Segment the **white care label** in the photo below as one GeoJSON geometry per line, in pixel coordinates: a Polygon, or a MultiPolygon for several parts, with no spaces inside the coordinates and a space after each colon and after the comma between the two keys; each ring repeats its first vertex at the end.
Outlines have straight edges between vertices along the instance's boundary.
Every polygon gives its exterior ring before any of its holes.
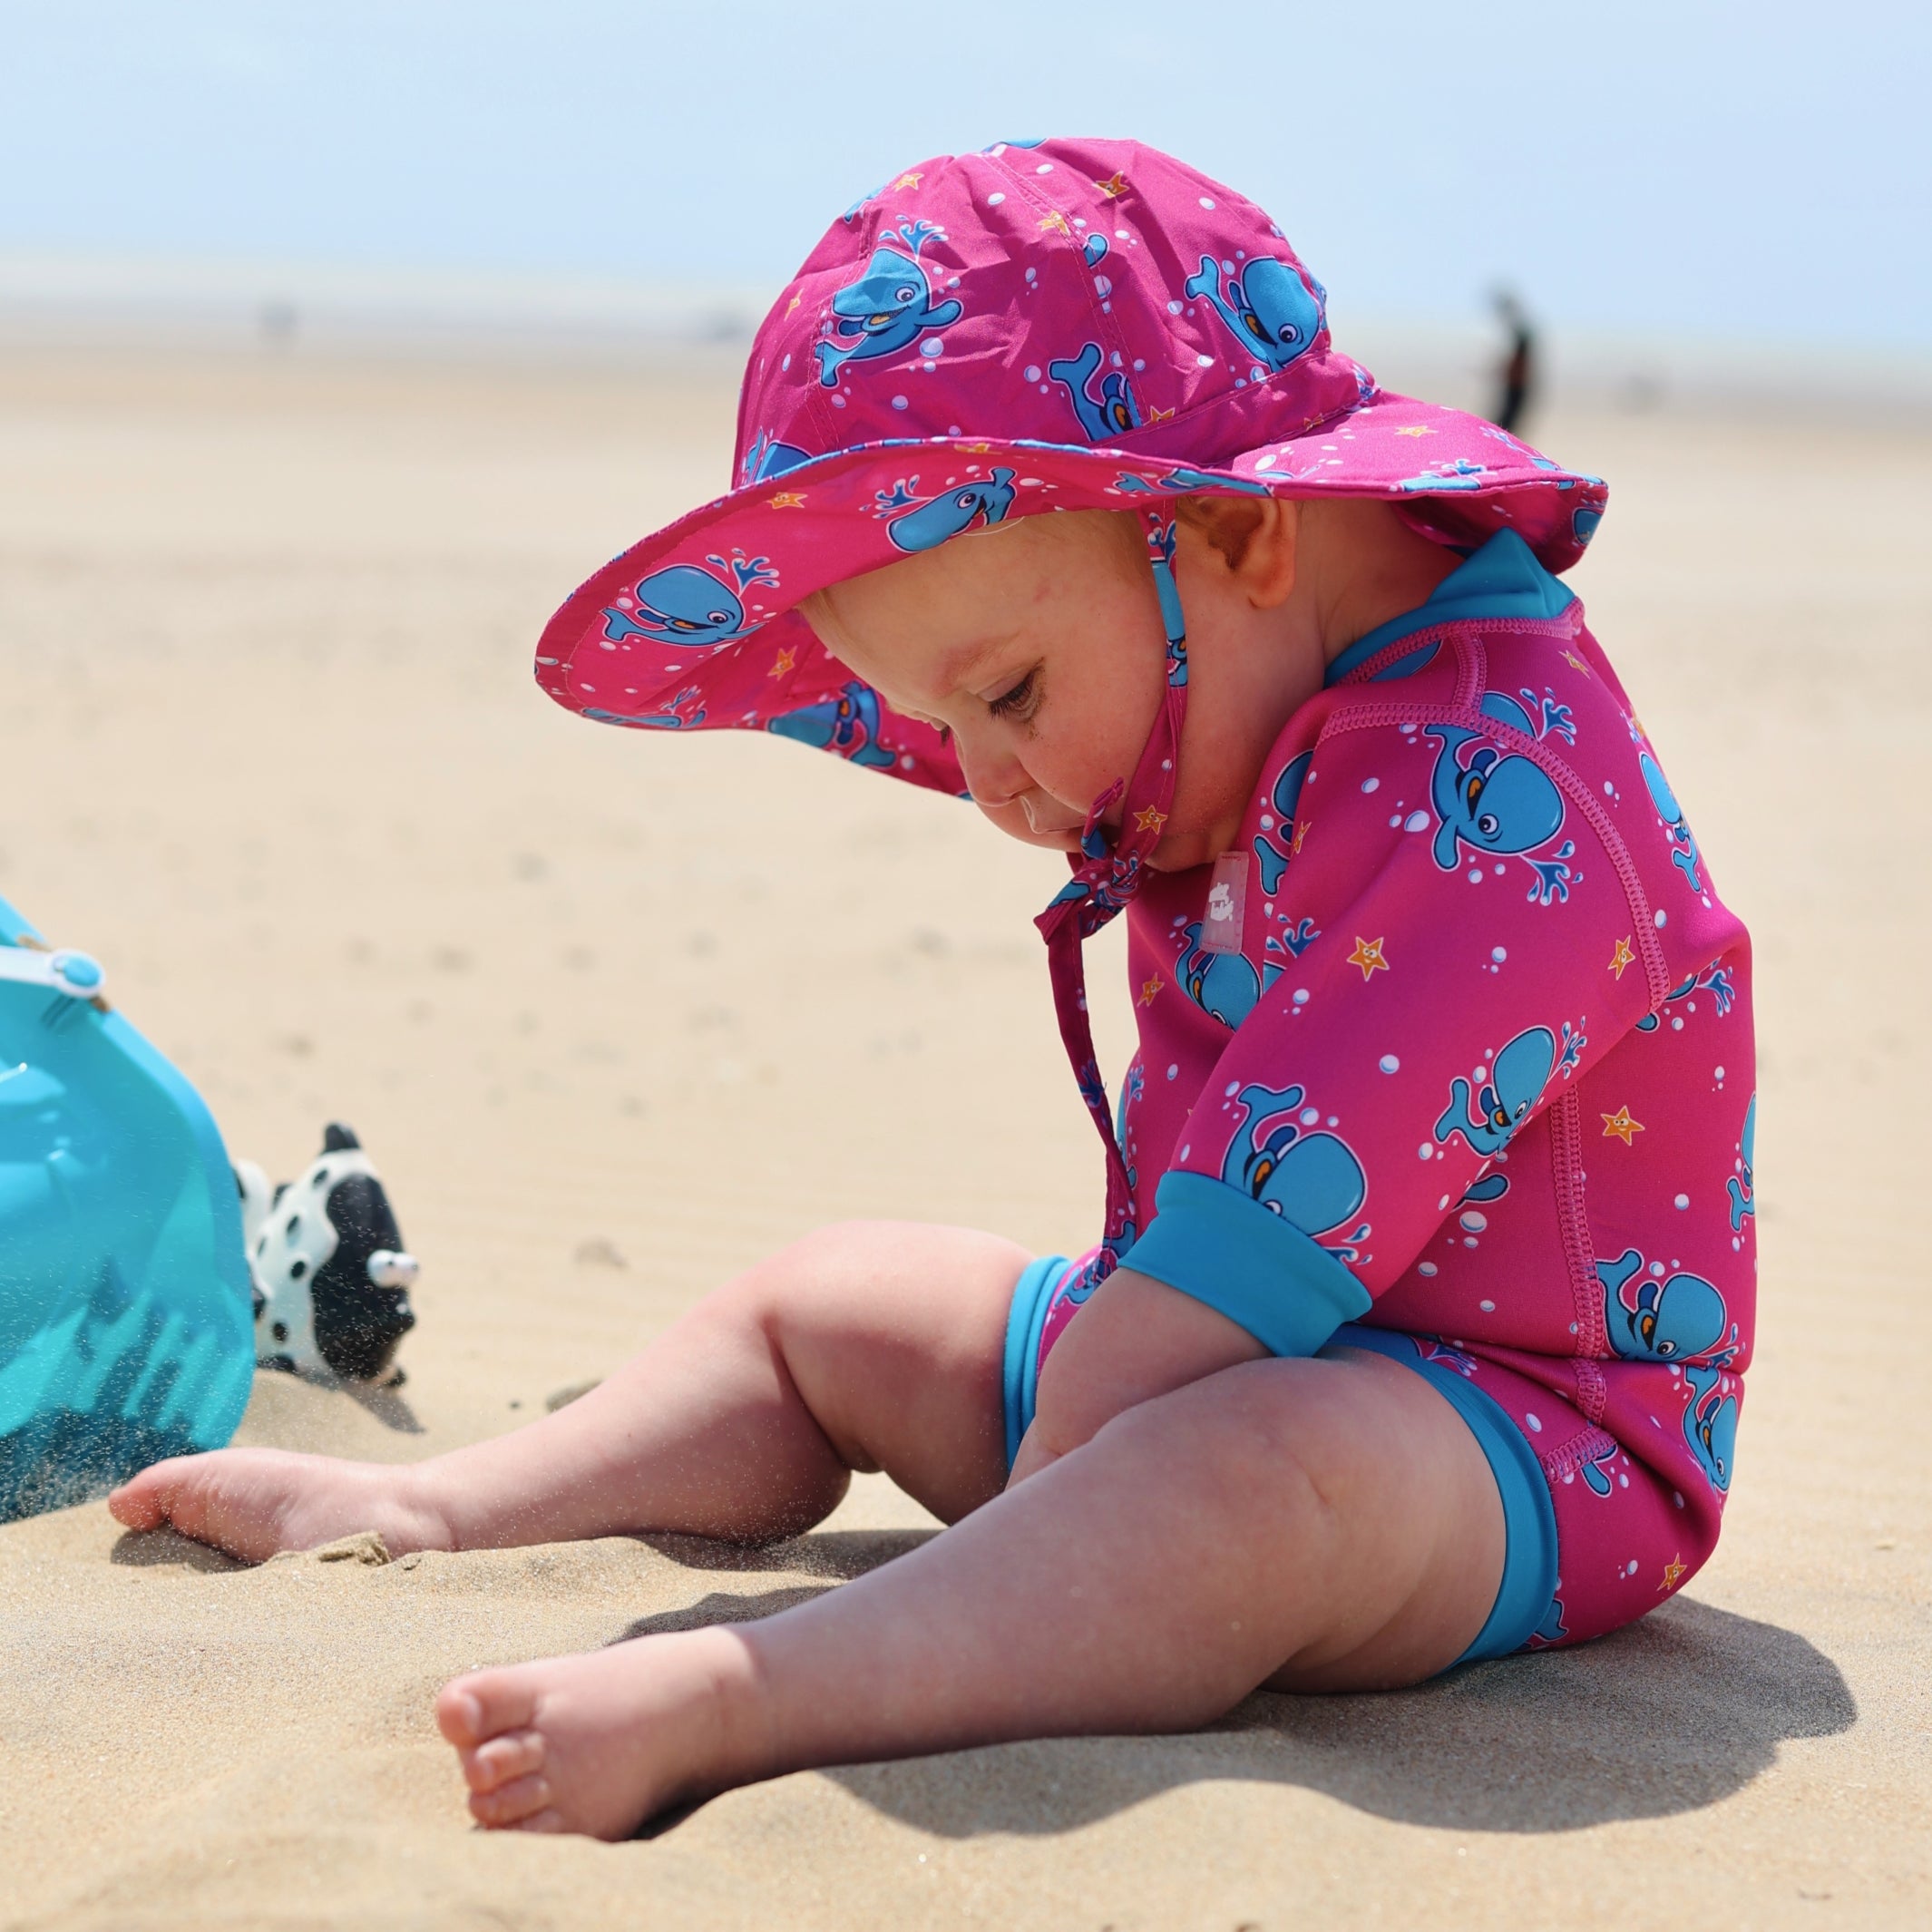
{"type": "Polygon", "coordinates": [[[1202,922],[1200,949],[1212,953],[1234,953],[1241,950],[1245,914],[1245,899],[1250,857],[1244,850],[1223,853],[1215,863],[1202,922]]]}

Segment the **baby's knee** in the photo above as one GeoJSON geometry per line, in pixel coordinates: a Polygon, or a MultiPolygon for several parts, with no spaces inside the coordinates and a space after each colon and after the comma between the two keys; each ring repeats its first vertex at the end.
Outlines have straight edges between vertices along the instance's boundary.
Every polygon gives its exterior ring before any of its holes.
{"type": "Polygon", "coordinates": [[[1259,1510],[1273,1523],[1303,1519],[1303,1530],[1335,1515],[1349,1488],[1336,1466],[1342,1446],[1323,1421],[1319,1368],[1308,1361],[1271,1360],[1231,1366],[1101,1420],[1091,1434],[1098,1446],[1186,1469],[1190,1491],[1205,1509],[1225,1506],[1244,1516],[1259,1510]]]}
{"type": "Polygon", "coordinates": [[[713,1303],[747,1314],[761,1323],[785,1312],[822,1303],[827,1296],[848,1292],[854,1281],[866,1273],[880,1251],[882,1233],[891,1225],[850,1219],[827,1225],[801,1236],[752,1264],[712,1297],[713,1303]]]}

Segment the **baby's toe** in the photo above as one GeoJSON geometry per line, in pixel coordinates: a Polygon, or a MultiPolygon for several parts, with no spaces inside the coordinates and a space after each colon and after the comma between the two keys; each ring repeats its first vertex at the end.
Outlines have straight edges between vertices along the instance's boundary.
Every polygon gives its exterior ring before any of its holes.
{"type": "Polygon", "coordinates": [[[171,1489],[178,1481],[185,1459],[169,1459],[141,1470],[110,1493],[108,1502],[112,1516],[126,1528],[140,1531],[153,1529],[168,1519],[171,1489]]]}
{"type": "Polygon", "coordinates": [[[551,1794],[548,1780],[542,1773],[531,1773],[488,1791],[472,1791],[468,1802],[472,1815],[481,1823],[493,1830],[531,1822],[533,1826],[539,1815],[549,1810],[551,1794]]]}
{"type": "Polygon", "coordinates": [[[534,1713],[535,1688],[520,1672],[497,1671],[475,1673],[454,1680],[444,1687],[436,1701],[437,1724],[446,1741],[460,1750],[475,1747],[504,1733],[527,1729],[534,1713]]]}
{"type": "Polygon", "coordinates": [[[545,1761],[545,1743],[541,1732],[526,1730],[494,1737],[474,1749],[464,1749],[461,1754],[464,1777],[473,1791],[483,1792],[497,1789],[512,1781],[543,1769],[545,1761]]]}

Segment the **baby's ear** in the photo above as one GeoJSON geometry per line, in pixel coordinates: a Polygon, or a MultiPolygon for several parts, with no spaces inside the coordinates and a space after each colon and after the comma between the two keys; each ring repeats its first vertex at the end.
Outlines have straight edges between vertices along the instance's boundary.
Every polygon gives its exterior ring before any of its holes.
{"type": "Polygon", "coordinates": [[[1195,531],[1218,553],[1255,605],[1265,608],[1283,602],[1293,586],[1299,504],[1272,497],[1193,495],[1176,499],[1176,520],[1195,531]]]}

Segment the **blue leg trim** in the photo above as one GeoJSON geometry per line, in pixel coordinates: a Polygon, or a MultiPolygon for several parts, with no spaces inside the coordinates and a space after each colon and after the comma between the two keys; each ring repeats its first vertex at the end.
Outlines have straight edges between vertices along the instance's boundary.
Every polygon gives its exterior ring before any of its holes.
{"type": "Polygon", "coordinates": [[[1449,1400],[1482,1448],[1498,1484],[1505,1515],[1506,1555],[1497,1598],[1481,1630],[1457,1664],[1500,1656],[1522,1648],[1537,1627],[1554,1596],[1559,1574],[1557,1532],[1553,1502],[1537,1458],[1520,1430],[1498,1403],[1456,1371],[1424,1359],[1409,1335],[1348,1323],[1336,1331],[1330,1345],[1354,1347],[1379,1353],[1418,1372],[1449,1400]]]}
{"type": "Polygon", "coordinates": [[[1045,1256],[1029,1263],[1018,1278],[1010,1304],[1005,1341],[1002,1387],[1007,1468],[1010,1471],[1025,1432],[1034,1417],[1039,1342],[1048,1310],[1068,1261],[1063,1256],[1045,1256]]]}

